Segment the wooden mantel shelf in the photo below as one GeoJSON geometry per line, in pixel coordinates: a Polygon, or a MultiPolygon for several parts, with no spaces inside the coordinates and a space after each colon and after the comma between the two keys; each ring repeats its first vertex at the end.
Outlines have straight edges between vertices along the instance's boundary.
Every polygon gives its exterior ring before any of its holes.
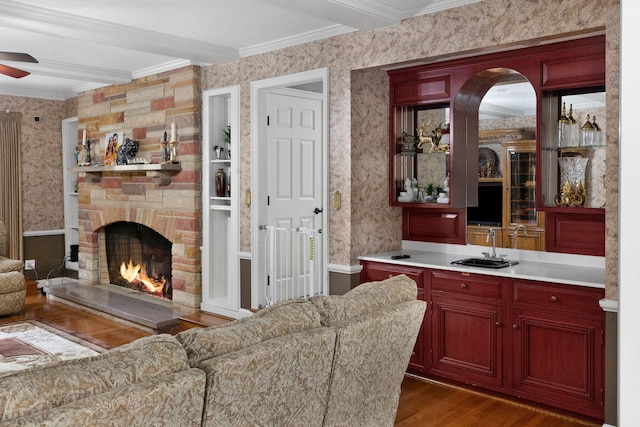
{"type": "Polygon", "coordinates": [[[166,186],[170,184],[172,174],[181,170],[181,163],[164,163],[162,164],[140,164],[126,165],[104,166],[100,165],[94,166],[79,166],[71,168],[73,172],[89,174],[97,178],[96,181],[101,179],[103,173],[109,172],[116,173],[126,173],[145,172],[147,176],[152,176],[156,186],[166,186]]]}

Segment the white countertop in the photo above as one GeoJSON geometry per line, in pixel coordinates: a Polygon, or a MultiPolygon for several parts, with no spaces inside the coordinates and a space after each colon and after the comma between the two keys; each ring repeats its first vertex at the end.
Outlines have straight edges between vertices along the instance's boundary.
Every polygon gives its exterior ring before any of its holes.
{"type": "MultiPolygon", "coordinates": [[[[383,262],[392,264],[473,273],[517,279],[522,279],[600,288],[605,289],[605,270],[598,259],[568,256],[561,254],[557,254],[558,259],[565,263],[534,261],[528,260],[525,253],[523,257],[517,252],[510,251],[512,256],[505,256],[505,260],[518,261],[517,265],[497,269],[493,268],[471,267],[451,264],[451,262],[466,258],[475,257],[482,258],[481,252],[453,253],[446,251],[446,247],[451,245],[443,245],[444,250],[428,250],[412,249],[403,244],[403,249],[362,256],[358,259],[368,261],[383,262]],[[391,259],[392,255],[409,254],[410,258],[395,260],[391,259]],[[576,258],[579,262],[573,262],[576,258]]],[[[544,260],[549,254],[533,254],[544,260]]],[[[497,249],[499,254],[505,251],[497,249]]],[[[492,248],[481,248],[485,251],[492,248]]],[[[519,251],[524,253],[529,251],[519,251]]]]}

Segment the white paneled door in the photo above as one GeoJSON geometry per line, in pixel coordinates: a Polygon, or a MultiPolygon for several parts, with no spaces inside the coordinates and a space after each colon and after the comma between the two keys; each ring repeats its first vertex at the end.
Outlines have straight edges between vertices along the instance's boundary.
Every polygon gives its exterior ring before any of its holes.
{"type": "Polygon", "coordinates": [[[323,205],[322,166],[322,100],[320,96],[311,92],[298,93],[294,91],[268,91],[267,96],[267,157],[266,171],[267,181],[267,224],[280,230],[298,230],[308,231],[308,235],[277,233],[272,236],[280,236],[267,250],[267,258],[274,257],[275,269],[270,272],[269,281],[273,295],[281,295],[275,299],[295,298],[308,295],[301,294],[302,282],[309,283],[311,274],[316,293],[323,281],[321,268],[313,265],[322,266],[321,239],[316,235],[322,226],[323,205]]]}

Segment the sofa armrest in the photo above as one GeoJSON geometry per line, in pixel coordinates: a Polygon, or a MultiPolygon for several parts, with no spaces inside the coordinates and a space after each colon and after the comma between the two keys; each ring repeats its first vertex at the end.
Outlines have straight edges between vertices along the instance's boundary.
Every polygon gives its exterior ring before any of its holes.
{"type": "Polygon", "coordinates": [[[21,260],[10,259],[2,256],[0,256],[0,273],[5,273],[13,271],[23,273],[23,264],[21,260]]]}

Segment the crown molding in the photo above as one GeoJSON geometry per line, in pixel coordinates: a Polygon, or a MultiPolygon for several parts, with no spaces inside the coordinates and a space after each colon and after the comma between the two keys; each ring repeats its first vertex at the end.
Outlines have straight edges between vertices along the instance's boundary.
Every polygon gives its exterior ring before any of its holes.
{"type": "Polygon", "coordinates": [[[402,18],[397,14],[398,8],[382,1],[370,2],[364,2],[357,0],[324,0],[309,2],[311,1],[287,0],[267,0],[269,3],[329,21],[334,22],[356,29],[366,31],[398,24],[402,18]]]}
{"type": "Polygon", "coordinates": [[[137,70],[132,73],[132,77],[135,79],[144,77],[169,71],[188,66],[193,65],[203,65],[201,64],[195,64],[191,61],[187,60],[176,60],[172,61],[169,61],[152,67],[148,67],[143,69],[137,70]]]}
{"type": "Polygon", "coordinates": [[[75,96],[75,94],[68,95],[62,92],[42,90],[37,90],[23,89],[17,90],[13,88],[7,87],[0,85],[0,94],[4,95],[22,97],[44,99],[54,100],[59,101],[63,101],[67,99],[75,96]]]}
{"type": "Polygon", "coordinates": [[[106,84],[124,84],[132,81],[132,73],[125,71],[94,67],[78,64],[71,64],[59,62],[42,60],[36,64],[27,63],[20,65],[21,69],[28,71],[35,75],[54,77],[73,80],[80,80],[90,82],[98,82],[106,84]]]}
{"type": "Polygon", "coordinates": [[[267,53],[273,51],[332,37],[356,31],[356,29],[337,24],[335,24],[321,29],[300,34],[290,37],[282,38],[278,40],[263,43],[240,49],[239,53],[241,58],[259,54],[267,53]]]}
{"type": "Polygon", "coordinates": [[[424,7],[419,7],[415,8],[411,14],[411,16],[419,16],[455,8],[471,4],[476,3],[482,2],[484,0],[433,0],[428,6],[424,7]]]}

